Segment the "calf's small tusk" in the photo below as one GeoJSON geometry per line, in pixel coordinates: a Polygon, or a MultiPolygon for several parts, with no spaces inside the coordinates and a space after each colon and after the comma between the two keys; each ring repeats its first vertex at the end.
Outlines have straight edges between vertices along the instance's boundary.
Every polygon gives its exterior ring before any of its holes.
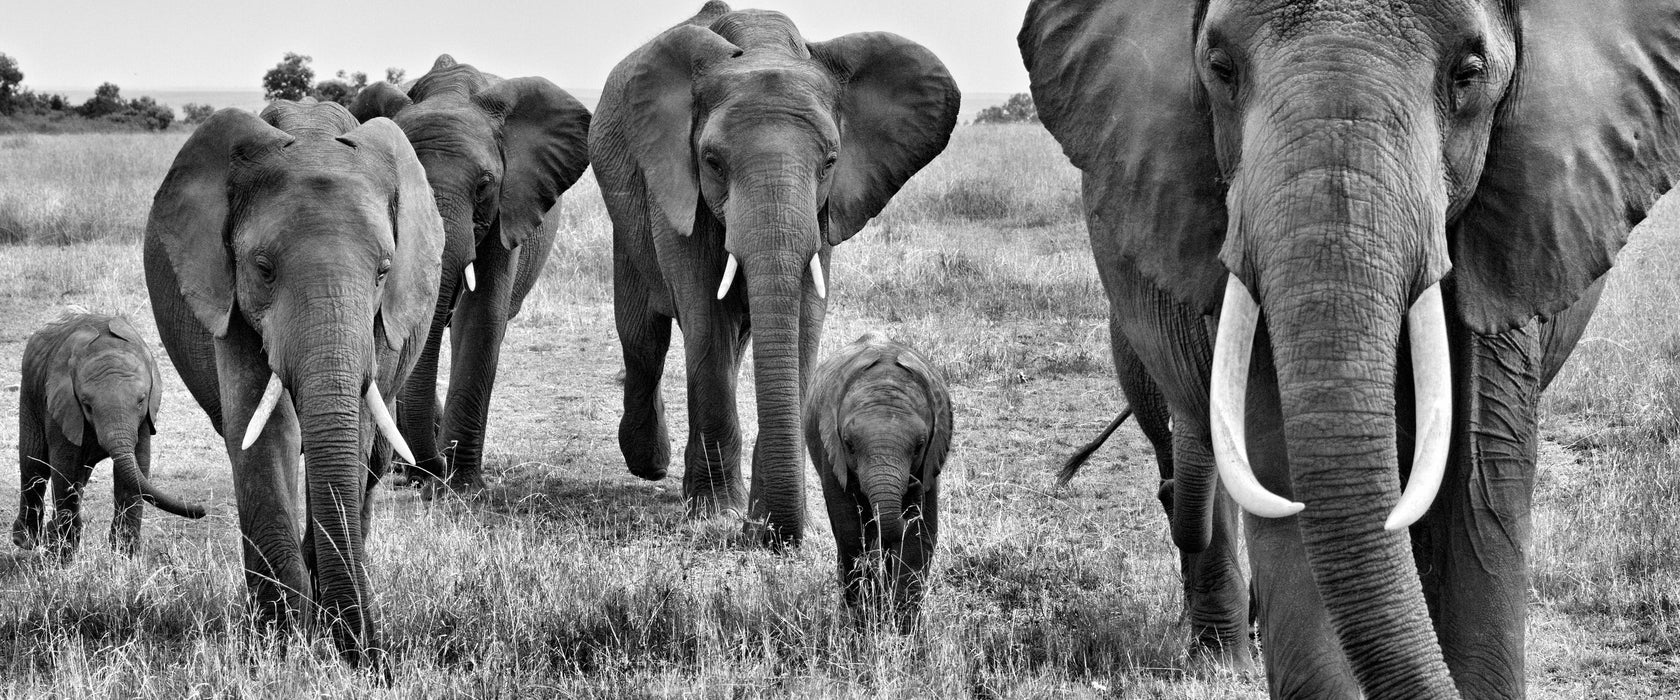
{"type": "Polygon", "coordinates": [[[247,426],[242,440],[241,449],[248,449],[260,436],[273,411],[278,404],[284,390],[280,378],[272,372],[270,378],[255,410],[247,426]]]}
{"type": "Polygon", "coordinates": [[[1211,425],[1216,464],[1221,481],[1234,500],[1247,511],[1261,517],[1276,518],[1295,515],[1304,508],[1304,504],[1287,500],[1267,490],[1256,478],[1246,452],[1245,412],[1246,392],[1253,341],[1260,311],[1246,288],[1235,275],[1230,275],[1226,287],[1214,352],[1210,392],[1211,425]]]}
{"type": "Polygon", "coordinates": [[[730,290],[734,279],[737,275],[739,264],[737,259],[733,254],[729,254],[722,280],[719,287],[716,297],[719,300],[724,299],[730,290]]]}
{"type": "Polygon", "coordinates": [[[819,254],[813,254],[809,265],[817,294],[819,298],[826,298],[826,285],[819,254]]]}
{"type": "Polygon", "coordinates": [[[464,278],[466,287],[469,292],[476,291],[476,277],[474,267],[474,263],[469,262],[464,271],[464,278]]]}
{"type": "Polygon", "coordinates": [[[1408,335],[1411,351],[1416,413],[1414,460],[1408,480],[1395,507],[1384,523],[1388,531],[1402,530],[1419,520],[1430,508],[1444,477],[1452,423],[1451,373],[1443,302],[1440,287],[1437,282],[1422,293],[1408,312],[1408,335]]]}
{"type": "Polygon", "coordinates": [[[371,416],[379,431],[392,446],[395,452],[409,464],[417,464],[413,454],[403,438],[386,406],[375,381],[370,381],[364,399],[371,416]]]}

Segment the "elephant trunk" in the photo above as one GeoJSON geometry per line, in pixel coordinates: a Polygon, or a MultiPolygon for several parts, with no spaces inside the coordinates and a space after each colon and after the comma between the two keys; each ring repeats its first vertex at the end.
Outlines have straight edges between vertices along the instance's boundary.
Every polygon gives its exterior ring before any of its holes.
{"type": "MultiPolygon", "coordinates": [[[[1232,187],[1232,234],[1223,257],[1236,274],[1227,293],[1218,342],[1246,349],[1259,317],[1266,323],[1275,362],[1289,480],[1298,503],[1274,516],[1300,508],[1299,527],[1308,562],[1331,623],[1361,687],[1372,698],[1457,697],[1430,620],[1406,532],[1384,527],[1400,492],[1396,410],[1397,359],[1403,319],[1416,293],[1429,289],[1447,270],[1444,242],[1446,196],[1439,163],[1439,137],[1432,125],[1395,121],[1388,105],[1366,106],[1341,98],[1356,86],[1340,86],[1327,93],[1321,80],[1307,80],[1276,92],[1292,100],[1273,112],[1279,121],[1259,120],[1245,135],[1244,165],[1232,187]],[[1251,288],[1260,299],[1257,316],[1248,295],[1251,288]]],[[[1444,348],[1445,324],[1437,311],[1431,336],[1444,348]]],[[[1233,354],[1223,346],[1216,350],[1216,367],[1233,354]]],[[[1216,427],[1223,408],[1215,401],[1216,427]]]]}
{"type": "Polygon", "coordinates": [[[202,505],[189,504],[156,488],[140,468],[132,450],[115,453],[112,457],[114,476],[118,481],[139,494],[147,502],[170,514],[193,519],[202,518],[206,512],[202,505]]]}
{"type": "Polygon", "coordinates": [[[318,317],[269,355],[293,396],[299,422],[306,473],[307,527],[305,556],[313,575],[313,598],[340,651],[353,663],[369,662],[368,653],[377,651],[366,567],[362,513],[368,475],[367,461],[374,434],[370,413],[363,410],[375,366],[372,308],[354,311],[324,300],[305,307],[336,309],[336,313],[315,311],[318,317]]]}
{"type": "Polygon", "coordinates": [[[903,517],[903,501],[910,467],[902,458],[882,457],[872,457],[866,461],[861,475],[862,487],[872,507],[879,532],[882,551],[896,565],[896,556],[903,543],[905,528],[903,517]]]}
{"type": "Polygon", "coordinates": [[[768,250],[745,257],[745,268],[753,338],[754,367],[759,431],[752,459],[752,485],[749,511],[753,521],[764,520],[768,531],[762,533],[765,543],[776,549],[785,544],[796,544],[802,539],[805,516],[803,442],[800,437],[800,414],[805,392],[805,373],[802,344],[801,323],[804,291],[803,280],[809,257],[778,250],[768,250]]]}

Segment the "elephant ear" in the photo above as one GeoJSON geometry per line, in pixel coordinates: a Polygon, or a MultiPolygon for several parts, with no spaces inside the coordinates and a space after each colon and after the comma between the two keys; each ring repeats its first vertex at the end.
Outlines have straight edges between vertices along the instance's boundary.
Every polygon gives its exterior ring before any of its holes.
{"type": "Polygon", "coordinates": [[[111,334],[132,345],[149,370],[150,380],[148,396],[147,417],[150,424],[151,434],[156,435],[156,423],[160,409],[163,390],[161,376],[156,362],[140,333],[129,320],[121,316],[116,316],[109,321],[107,326],[111,334]]]}
{"type": "Polygon", "coordinates": [[[423,168],[406,136],[396,124],[387,118],[374,118],[338,139],[366,153],[390,175],[391,216],[395,251],[390,270],[385,278],[378,314],[388,348],[400,352],[420,346],[431,323],[438,289],[444,237],[443,224],[423,168]]]}
{"type": "Polygon", "coordinates": [[[929,434],[922,450],[920,462],[922,469],[919,478],[924,488],[934,483],[941,472],[950,446],[953,429],[953,414],[949,394],[943,377],[921,354],[910,348],[901,345],[896,361],[899,366],[912,374],[920,384],[928,403],[930,414],[928,418],[929,434]]]}
{"type": "Polygon", "coordinates": [[[660,34],[628,60],[623,109],[628,115],[628,146],[632,158],[641,171],[654,208],[678,235],[691,235],[699,203],[699,185],[692,142],[695,119],[694,80],[717,62],[741,55],[741,49],[707,28],[685,23],[660,34]]]}
{"type": "Polygon", "coordinates": [[[899,35],[883,32],[851,34],[808,45],[813,57],[832,73],[840,85],[839,106],[841,143],[828,202],[825,237],[831,246],[848,239],[882,210],[905,182],[943,150],[957,121],[962,96],[945,65],[928,49],[899,35]]]}
{"type": "Polygon", "coordinates": [[[68,332],[56,349],[56,353],[45,388],[48,411],[68,441],[79,446],[83,444],[86,427],[85,418],[77,391],[77,371],[91,343],[100,336],[99,330],[82,319],[72,321],[68,332]]]}
{"type": "Polygon", "coordinates": [[[353,116],[359,121],[364,123],[376,117],[394,118],[397,113],[411,105],[412,101],[405,91],[390,83],[380,82],[368,86],[359,91],[349,108],[353,116]]]}
{"type": "Polygon", "coordinates": [[[502,121],[501,142],[505,170],[501,185],[498,225],[503,245],[510,250],[531,237],[541,226],[545,215],[564,191],[574,184],[588,166],[588,133],[591,115],[574,97],[545,78],[525,77],[501,81],[473,96],[475,103],[502,121]]]}
{"type": "Polygon", "coordinates": [[[1568,0],[1532,0],[1516,3],[1520,37],[1516,77],[1495,118],[1483,173],[1475,195],[1453,227],[1451,241],[1457,304],[1467,326],[1478,333],[1497,333],[1523,324],[1536,315],[1548,318],[1566,308],[1610,268],[1629,231],[1680,174],[1680,70],[1680,3],[1669,0],[1607,0],[1585,3],[1568,0]]]}
{"type": "Polygon", "coordinates": [[[228,179],[235,158],[256,158],[265,150],[290,144],[294,138],[247,111],[228,108],[218,111],[196,129],[178,153],[155,196],[145,234],[148,241],[157,240],[166,253],[180,287],[179,291],[197,320],[216,337],[224,337],[234,301],[234,266],[225,236],[230,198],[228,179]]]}
{"type": "Polygon", "coordinates": [[[1087,221],[1093,232],[1155,285],[1195,308],[1209,312],[1218,305],[1227,271],[1217,257],[1226,229],[1225,195],[1213,142],[1211,118],[1192,66],[1195,15],[1201,3],[1178,0],[1035,0],[1029,7],[1018,41],[1040,118],[1082,175],[1087,221]]]}

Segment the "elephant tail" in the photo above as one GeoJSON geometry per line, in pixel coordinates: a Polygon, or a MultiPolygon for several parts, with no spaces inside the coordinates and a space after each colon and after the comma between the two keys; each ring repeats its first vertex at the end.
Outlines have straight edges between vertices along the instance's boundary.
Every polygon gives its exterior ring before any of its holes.
{"type": "Polygon", "coordinates": [[[1065,488],[1085,462],[1101,447],[1126,419],[1132,415],[1132,410],[1129,406],[1118,414],[1098,436],[1064,461],[1060,469],[1055,487],[1059,489],[1065,488]]]}
{"type": "Polygon", "coordinates": [[[206,513],[203,506],[184,502],[157,489],[138,465],[132,453],[123,453],[113,456],[115,478],[141,494],[143,500],[170,514],[192,519],[202,518],[206,513]]]}

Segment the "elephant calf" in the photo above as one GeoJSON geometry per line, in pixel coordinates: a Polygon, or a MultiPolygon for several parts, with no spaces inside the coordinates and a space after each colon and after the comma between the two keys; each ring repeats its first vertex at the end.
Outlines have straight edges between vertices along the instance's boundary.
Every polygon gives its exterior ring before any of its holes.
{"type": "Polygon", "coordinates": [[[149,502],[169,513],[195,519],[206,514],[202,506],[190,505],[157,490],[149,481],[150,443],[163,390],[157,366],[137,330],[123,317],[72,312],[32,334],[24,350],[19,403],[19,441],[21,487],[19,514],[13,525],[13,541],[21,548],[32,549],[40,542],[47,486],[51,480],[55,507],[49,541],[56,555],[68,559],[79,546],[81,494],[95,465],[110,456],[114,465],[115,512],[109,533],[113,546],[128,555],[137,549],[142,519],[141,502],[149,502]]]}
{"type": "Polygon", "coordinates": [[[804,436],[820,478],[837,546],[840,583],[848,606],[857,609],[865,600],[881,596],[895,616],[900,631],[907,632],[916,619],[936,541],[938,477],[950,445],[953,415],[945,383],[923,356],[907,346],[871,331],[822,363],[817,370],[803,415],[804,436]]]}

